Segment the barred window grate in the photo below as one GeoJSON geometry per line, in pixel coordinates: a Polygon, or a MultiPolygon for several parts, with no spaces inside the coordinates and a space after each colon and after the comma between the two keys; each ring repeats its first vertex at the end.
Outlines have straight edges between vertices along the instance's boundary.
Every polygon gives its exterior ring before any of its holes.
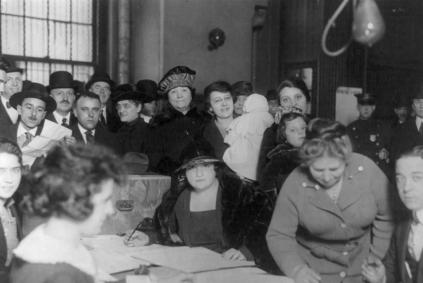
{"type": "Polygon", "coordinates": [[[18,66],[25,69],[24,78],[44,84],[48,84],[49,73],[59,70],[66,70],[73,73],[75,80],[87,81],[93,72],[95,54],[94,41],[94,34],[95,22],[93,10],[93,0],[0,0],[1,6],[1,53],[12,56],[18,66]]]}

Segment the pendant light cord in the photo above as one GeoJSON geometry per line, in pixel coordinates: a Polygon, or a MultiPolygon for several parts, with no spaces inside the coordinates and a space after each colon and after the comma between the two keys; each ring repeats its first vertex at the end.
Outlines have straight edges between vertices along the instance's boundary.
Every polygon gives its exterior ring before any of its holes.
{"type": "MultiPolygon", "coordinates": [[[[328,34],[330,29],[335,23],[335,21],[346,6],[350,0],[343,0],[343,1],[339,6],[334,13],[330,18],[324,29],[321,43],[322,49],[326,55],[334,57],[339,55],[346,51],[346,50],[351,43],[352,39],[351,37],[346,44],[338,50],[336,51],[330,51],[327,47],[326,43],[328,34]]],[[[353,10],[356,5],[356,0],[353,0],[353,10]]]]}

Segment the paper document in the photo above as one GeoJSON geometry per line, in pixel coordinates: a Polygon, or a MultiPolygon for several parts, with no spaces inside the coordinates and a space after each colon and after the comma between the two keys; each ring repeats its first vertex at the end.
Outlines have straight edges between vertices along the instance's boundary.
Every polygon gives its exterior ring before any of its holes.
{"type": "Polygon", "coordinates": [[[164,266],[178,270],[192,273],[223,269],[249,266],[253,266],[255,262],[249,261],[233,261],[224,259],[221,254],[217,253],[205,248],[199,247],[192,248],[184,246],[185,247],[164,247],[148,250],[143,250],[140,254],[135,256],[135,257],[153,264],[164,266]]]}
{"type": "Polygon", "coordinates": [[[41,134],[34,137],[29,144],[22,148],[23,160],[23,165],[32,165],[36,158],[46,154],[48,150],[52,147],[57,144],[58,141],[62,139],[66,136],[71,136],[73,131],[56,123],[52,122],[48,120],[45,120],[41,134]]]}
{"type": "Polygon", "coordinates": [[[81,239],[82,243],[86,246],[94,258],[98,267],[102,270],[111,274],[131,270],[139,267],[140,264],[149,264],[149,263],[133,257],[140,254],[146,249],[153,249],[159,247],[156,245],[141,247],[129,247],[124,244],[124,237],[113,235],[98,235],[93,237],[86,237],[81,239]]]}

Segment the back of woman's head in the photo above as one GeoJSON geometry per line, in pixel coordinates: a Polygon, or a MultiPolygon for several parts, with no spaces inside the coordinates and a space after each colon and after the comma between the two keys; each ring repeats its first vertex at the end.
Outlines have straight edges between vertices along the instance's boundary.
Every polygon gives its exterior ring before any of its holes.
{"type": "Polygon", "coordinates": [[[307,138],[300,150],[299,154],[301,162],[304,166],[308,166],[318,158],[325,156],[336,158],[346,161],[349,157],[352,151],[352,146],[349,138],[346,132],[346,127],[336,121],[322,118],[316,118],[311,120],[308,126],[307,133],[307,138]]]}
{"type": "Polygon", "coordinates": [[[14,142],[6,138],[0,137],[0,153],[7,153],[13,155],[14,155],[18,158],[19,164],[23,165],[22,164],[22,153],[18,145],[14,142]]]}
{"type": "Polygon", "coordinates": [[[29,187],[27,196],[25,196],[21,204],[24,210],[45,217],[53,216],[64,217],[79,221],[83,221],[91,215],[93,208],[91,201],[92,195],[101,192],[103,184],[111,179],[116,185],[122,185],[125,180],[124,169],[120,160],[106,148],[99,146],[88,146],[81,144],[63,145],[57,146],[51,149],[46,157],[37,167],[33,169],[28,182],[29,187]]]}

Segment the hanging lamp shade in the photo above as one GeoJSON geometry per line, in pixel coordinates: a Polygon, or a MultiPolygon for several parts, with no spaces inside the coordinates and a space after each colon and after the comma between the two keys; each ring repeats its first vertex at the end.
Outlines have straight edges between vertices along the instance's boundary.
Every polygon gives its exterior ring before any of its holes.
{"type": "Polygon", "coordinates": [[[367,45],[370,47],[382,38],[385,32],[385,25],[384,21],[375,1],[376,0],[359,0],[358,4],[353,13],[353,21],[352,32],[354,40],[362,44],[367,45]]]}

